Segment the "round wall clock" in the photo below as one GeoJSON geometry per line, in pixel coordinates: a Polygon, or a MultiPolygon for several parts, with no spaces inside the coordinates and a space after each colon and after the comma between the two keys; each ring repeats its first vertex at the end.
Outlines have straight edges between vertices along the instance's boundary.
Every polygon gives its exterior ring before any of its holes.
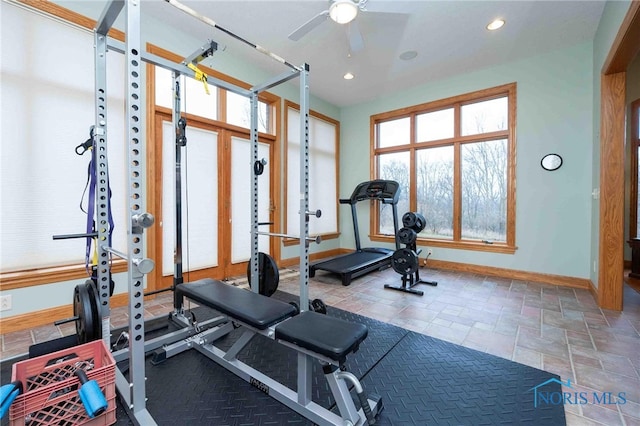
{"type": "Polygon", "coordinates": [[[544,156],[541,161],[541,165],[543,169],[549,171],[553,171],[558,169],[563,165],[563,160],[561,156],[557,154],[552,153],[544,156]]]}

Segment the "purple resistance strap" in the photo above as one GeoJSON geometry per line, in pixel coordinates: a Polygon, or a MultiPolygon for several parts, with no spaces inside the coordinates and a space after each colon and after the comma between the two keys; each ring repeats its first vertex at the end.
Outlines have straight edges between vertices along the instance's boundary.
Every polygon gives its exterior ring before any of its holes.
{"type": "MultiPolygon", "coordinates": [[[[96,233],[95,220],[94,221],[95,205],[95,195],[97,183],[96,163],[97,162],[95,144],[91,150],[91,158],[88,169],[88,180],[89,190],[87,212],[86,233],[91,234],[96,233]]],[[[91,244],[93,237],[86,237],[85,266],[87,272],[91,277],[91,244]]],[[[108,217],[109,229],[108,233],[107,246],[111,247],[112,234],[115,226],[112,215],[111,204],[109,201],[108,206],[108,217]]],[[[112,193],[109,184],[108,191],[108,196],[110,201],[112,193]]]]}

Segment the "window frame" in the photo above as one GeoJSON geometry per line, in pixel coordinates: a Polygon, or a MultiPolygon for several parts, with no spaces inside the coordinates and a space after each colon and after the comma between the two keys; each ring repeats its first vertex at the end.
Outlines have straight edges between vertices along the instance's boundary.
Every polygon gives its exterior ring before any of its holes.
{"type": "MultiPolygon", "coordinates": [[[[503,85],[390,111],[370,116],[370,175],[373,180],[379,176],[378,155],[409,151],[410,159],[409,180],[410,184],[409,201],[411,210],[415,212],[417,204],[417,191],[416,154],[418,150],[431,147],[454,146],[454,197],[453,218],[454,234],[452,240],[419,237],[417,245],[513,254],[517,250],[516,241],[516,180],[515,176],[516,154],[517,84],[514,82],[503,85]],[[462,199],[461,180],[461,145],[468,143],[488,141],[506,139],[508,148],[506,169],[507,178],[506,242],[485,242],[461,238],[462,215],[461,208],[462,199]],[[499,98],[508,97],[508,121],[506,130],[496,131],[473,135],[461,136],[461,109],[463,105],[499,98]],[[417,115],[442,110],[454,107],[454,137],[425,142],[416,141],[417,133],[417,115]],[[410,144],[382,148],[378,148],[378,124],[385,121],[410,117],[410,144]]],[[[376,206],[372,206],[370,217],[370,239],[374,241],[393,243],[395,238],[379,234],[379,214],[376,206]]]]}

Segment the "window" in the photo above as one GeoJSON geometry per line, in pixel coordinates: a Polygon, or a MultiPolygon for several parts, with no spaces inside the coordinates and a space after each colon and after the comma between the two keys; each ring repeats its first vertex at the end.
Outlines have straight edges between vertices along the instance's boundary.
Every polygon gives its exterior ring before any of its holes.
{"type": "MultiPolygon", "coordinates": [[[[181,96],[181,111],[201,117],[225,122],[229,124],[249,129],[251,115],[249,98],[229,91],[225,93],[224,101],[220,100],[219,92],[225,91],[212,84],[208,84],[208,94],[201,82],[189,77],[181,76],[180,79],[182,91],[181,96]],[[218,108],[220,103],[225,105],[224,111],[226,115],[219,114],[218,108]]],[[[157,106],[172,109],[173,103],[172,73],[158,65],[155,69],[155,98],[157,106]]],[[[258,101],[258,131],[265,133],[274,133],[271,127],[271,118],[273,107],[263,100],[258,101]]],[[[207,67],[200,67],[208,71],[207,67]]]]}
{"type": "MultiPolygon", "coordinates": [[[[90,158],[90,151],[79,157],[73,149],[89,138],[89,128],[94,122],[94,40],[91,31],[74,24],[65,25],[53,18],[4,2],[2,8],[3,41],[1,76],[1,91],[6,102],[2,104],[1,194],[3,208],[1,224],[1,273],[14,273],[10,279],[2,278],[3,286],[31,285],[85,276],[85,238],[52,241],[52,236],[58,234],[83,234],[86,230],[86,215],[79,207],[87,179],[87,168],[90,158]],[[43,279],[44,269],[64,267],[64,274],[50,270],[52,274],[43,279]],[[28,63],[47,63],[46,70],[36,67],[24,67],[28,63]],[[38,268],[38,274],[31,273],[38,268]]],[[[109,175],[112,192],[111,203],[115,225],[112,246],[122,251],[127,241],[126,158],[124,127],[124,57],[115,52],[108,59],[107,85],[110,89],[108,93],[109,175]]],[[[86,210],[86,194],[82,203],[86,210]]]]}
{"type": "MultiPolygon", "coordinates": [[[[227,92],[227,123],[250,129],[251,122],[250,99],[232,92],[227,92]]],[[[262,101],[258,101],[258,132],[267,132],[269,127],[269,113],[270,109],[266,103],[262,101]]]]}
{"type": "MultiPolygon", "coordinates": [[[[310,111],[309,131],[309,208],[315,211],[319,209],[323,212],[319,219],[312,218],[309,222],[309,231],[310,235],[337,236],[337,225],[338,204],[337,187],[338,178],[337,163],[337,155],[339,131],[339,123],[331,118],[310,111]]],[[[287,101],[286,109],[287,113],[287,162],[286,233],[292,235],[298,235],[300,231],[299,224],[300,174],[300,115],[298,106],[287,101]]]]}
{"type": "MultiPolygon", "coordinates": [[[[250,191],[251,175],[247,169],[251,163],[250,122],[250,99],[217,86],[213,78],[209,79],[207,96],[202,83],[193,79],[181,77],[182,99],[181,109],[187,118],[187,145],[182,150],[181,168],[182,188],[182,270],[190,280],[206,277],[219,279],[246,274],[246,265],[251,253],[251,202],[250,191]]],[[[161,218],[164,226],[150,229],[149,244],[158,252],[156,269],[149,274],[150,287],[165,288],[172,283],[174,269],[175,231],[175,137],[171,122],[172,77],[170,72],[148,63],[147,75],[153,83],[148,92],[156,98],[150,115],[154,118],[148,127],[147,136],[153,147],[148,153],[148,163],[153,164],[161,157],[163,166],[154,168],[148,190],[149,211],[161,218]]],[[[277,109],[282,101],[279,97],[268,92],[261,92],[258,103],[259,157],[267,160],[264,173],[259,180],[259,221],[273,222],[276,227],[280,226],[279,218],[274,215],[275,206],[279,206],[279,167],[273,167],[278,152],[277,135],[277,109]]],[[[247,89],[248,84],[201,65],[200,69],[208,75],[247,89]]],[[[179,64],[183,59],[176,54],[149,43],[147,51],[179,64]]],[[[259,236],[260,251],[272,254],[278,260],[279,252],[271,243],[275,240],[265,236],[259,236]]]]}
{"type": "MultiPolygon", "coordinates": [[[[426,227],[418,236],[425,244],[468,249],[513,253],[515,249],[515,149],[516,83],[506,85],[372,116],[372,159],[375,178],[397,180],[402,191],[398,207],[400,217],[405,211],[417,211],[425,217],[426,227]]],[[[390,239],[389,214],[380,209],[374,216],[372,234],[374,239],[390,239]]]]}
{"type": "MultiPolygon", "coordinates": [[[[184,112],[215,120],[218,119],[217,102],[218,104],[218,88],[210,84],[208,86],[208,93],[205,89],[203,83],[192,78],[184,76],[180,76],[180,87],[182,88],[180,109],[184,112]]],[[[173,81],[172,72],[161,67],[155,67],[155,93],[156,105],[171,109],[173,106],[173,81]]]]}

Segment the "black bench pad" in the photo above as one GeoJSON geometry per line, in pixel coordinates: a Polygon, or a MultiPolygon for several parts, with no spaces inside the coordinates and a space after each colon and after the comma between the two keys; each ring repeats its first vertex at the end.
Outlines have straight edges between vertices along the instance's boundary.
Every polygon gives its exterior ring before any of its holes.
{"type": "Polygon", "coordinates": [[[176,285],[177,294],[188,298],[247,324],[259,330],[263,330],[285,319],[293,316],[296,312],[295,307],[287,303],[274,299],[212,279],[203,279],[192,282],[176,285]]]}
{"type": "Polygon", "coordinates": [[[367,337],[368,329],[365,325],[351,322],[310,311],[305,311],[275,327],[275,338],[285,341],[325,356],[340,363],[344,362],[346,355],[356,350],[361,342],[367,337]]]}

